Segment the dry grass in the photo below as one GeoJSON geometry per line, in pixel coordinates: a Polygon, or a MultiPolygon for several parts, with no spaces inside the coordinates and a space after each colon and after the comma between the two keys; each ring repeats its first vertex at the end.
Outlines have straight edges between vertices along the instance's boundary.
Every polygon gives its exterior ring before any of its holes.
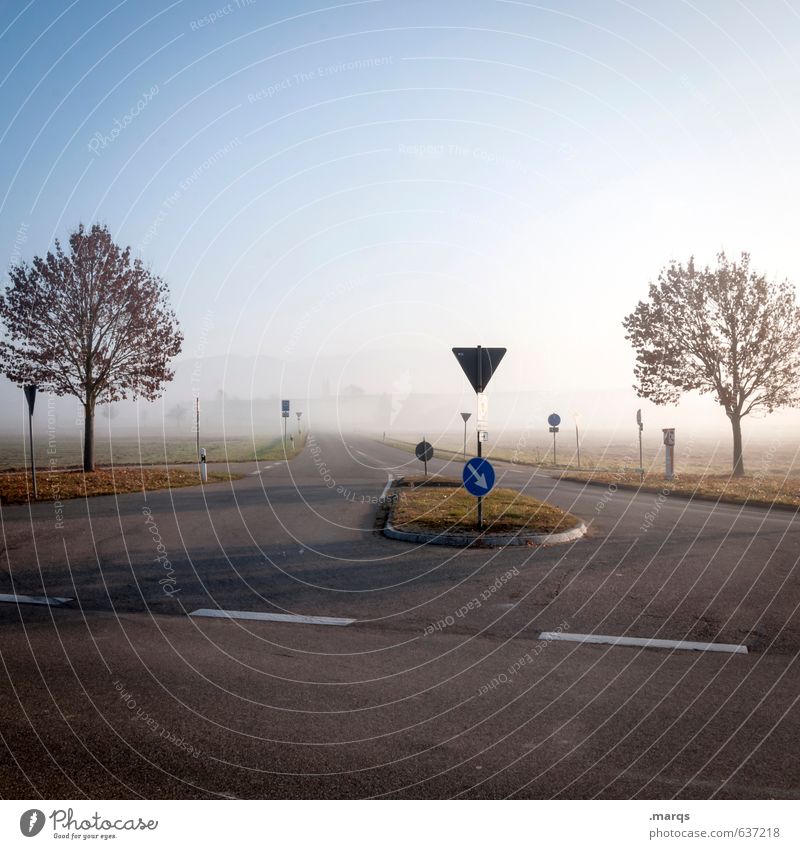
{"type": "MultiPolygon", "coordinates": [[[[427,532],[460,531],[477,531],[477,507],[476,498],[470,495],[461,486],[420,486],[397,489],[398,500],[395,506],[392,521],[395,527],[402,530],[427,532]]],[[[523,530],[532,533],[548,533],[567,530],[578,525],[580,520],[554,506],[509,489],[496,489],[483,498],[483,512],[485,531],[499,533],[523,530]]]]}
{"type": "MultiPolygon", "coordinates": [[[[37,471],[38,501],[57,501],[82,497],[176,488],[200,485],[199,473],[194,470],[155,468],[136,468],[116,467],[112,469],[99,469],[90,473],[79,471],[37,471]]],[[[15,472],[0,475],[0,502],[7,504],[27,503],[32,497],[32,486],[30,474],[15,472]]],[[[208,471],[208,484],[236,479],[242,476],[221,472],[208,471]]]]}
{"type": "Polygon", "coordinates": [[[648,492],[667,492],[682,495],[722,501],[728,503],[762,506],[783,505],[800,508],[800,478],[794,477],[758,475],[750,477],[733,478],[728,475],[700,474],[679,474],[671,481],[664,480],[663,475],[647,475],[641,484],[639,474],[630,472],[605,472],[576,473],[571,472],[560,477],[565,480],[584,481],[629,489],[641,489],[648,492]]]}

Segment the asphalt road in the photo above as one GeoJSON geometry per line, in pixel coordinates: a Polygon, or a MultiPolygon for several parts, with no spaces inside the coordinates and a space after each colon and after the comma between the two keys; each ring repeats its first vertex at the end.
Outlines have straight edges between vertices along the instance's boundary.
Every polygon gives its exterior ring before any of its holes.
{"type": "MultiPolygon", "coordinates": [[[[798,695],[800,523],[792,512],[737,507],[560,482],[529,468],[497,463],[499,483],[550,501],[585,518],[590,532],[580,541],[560,546],[462,550],[389,541],[375,531],[376,504],[389,476],[420,471],[412,455],[365,438],[318,434],[294,461],[232,467],[246,476],[230,484],[64,502],[62,515],[49,503],[2,507],[1,592],[74,598],[60,608],[0,604],[0,793],[4,798],[275,797],[797,798],[800,784],[798,695]],[[575,644],[538,639],[541,632],[559,631],[746,644],[748,655],[575,644]],[[356,622],[343,626],[190,617],[199,608],[351,618],[356,622]]],[[[429,466],[461,475],[436,459],[429,466]]]]}

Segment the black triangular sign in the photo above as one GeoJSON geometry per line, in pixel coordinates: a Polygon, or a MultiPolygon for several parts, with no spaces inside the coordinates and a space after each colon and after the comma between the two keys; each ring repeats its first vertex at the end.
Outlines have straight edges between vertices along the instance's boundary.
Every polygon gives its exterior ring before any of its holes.
{"type": "Polygon", "coordinates": [[[35,401],[37,390],[37,385],[25,385],[24,390],[25,395],[28,405],[29,409],[29,413],[32,417],[33,414],[35,401]]]}
{"type": "Polygon", "coordinates": [[[476,393],[484,391],[506,352],[507,348],[492,348],[475,347],[471,348],[452,348],[453,352],[476,393]]]}

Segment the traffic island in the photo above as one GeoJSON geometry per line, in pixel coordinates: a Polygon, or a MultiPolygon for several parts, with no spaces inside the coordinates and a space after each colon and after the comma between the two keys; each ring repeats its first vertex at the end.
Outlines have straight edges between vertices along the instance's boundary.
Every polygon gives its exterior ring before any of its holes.
{"type": "Polygon", "coordinates": [[[427,543],[459,547],[502,547],[512,545],[550,545],[574,541],[586,533],[586,526],[579,518],[555,506],[510,489],[496,488],[483,498],[483,531],[477,527],[477,501],[455,480],[434,478],[429,480],[401,479],[395,482],[388,496],[389,503],[383,533],[387,538],[414,543],[427,543]]]}

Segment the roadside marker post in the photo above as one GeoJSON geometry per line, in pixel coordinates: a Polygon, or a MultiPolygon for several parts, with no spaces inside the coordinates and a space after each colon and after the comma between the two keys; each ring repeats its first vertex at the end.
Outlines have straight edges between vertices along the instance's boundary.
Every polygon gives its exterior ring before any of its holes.
{"type": "MultiPolygon", "coordinates": [[[[476,393],[478,418],[477,425],[477,459],[482,459],[482,443],[487,440],[488,436],[486,416],[488,411],[488,400],[484,394],[485,389],[507,351],[507,348],[484,348],[480,345],[474,348],[453,348],[452,351],[476,393]]],[[[483,530],[482,495],[477,495],[478,530],[483,530]]]]}
{"type": "Polygon", "coordinates": [[[206,449],[201,447],[200,452],[200,476],[202,484],[207,482],[207,470],[206,449]]]}
{"type": "Polygon", "coordinates": [[[665,454],[665,480],[672,480],[674,477],[674,457],[675,435],[675,428],[662,428],[663,437],[663,441],[666,449],[665,454]]]}
{"type": "Polygon", "coordinates": [[[301,427],[300,422],[302,415],[302,411],[297,411],[299,412],[296,412],[297,421],[298,435],[302,434],[301,433],[301,427]]]}
{"type": "Polygon", "coordinates": [[[32,384],[24,386],[24,393],[27,401],[29,413],[29,435],[31,462],[32,482],[33,494],[34,500],[38,499],[38,492],[36,478],[34,451],[34,446],[32,428],[32,421],[37,390],[37,385],[32,384]]]}

